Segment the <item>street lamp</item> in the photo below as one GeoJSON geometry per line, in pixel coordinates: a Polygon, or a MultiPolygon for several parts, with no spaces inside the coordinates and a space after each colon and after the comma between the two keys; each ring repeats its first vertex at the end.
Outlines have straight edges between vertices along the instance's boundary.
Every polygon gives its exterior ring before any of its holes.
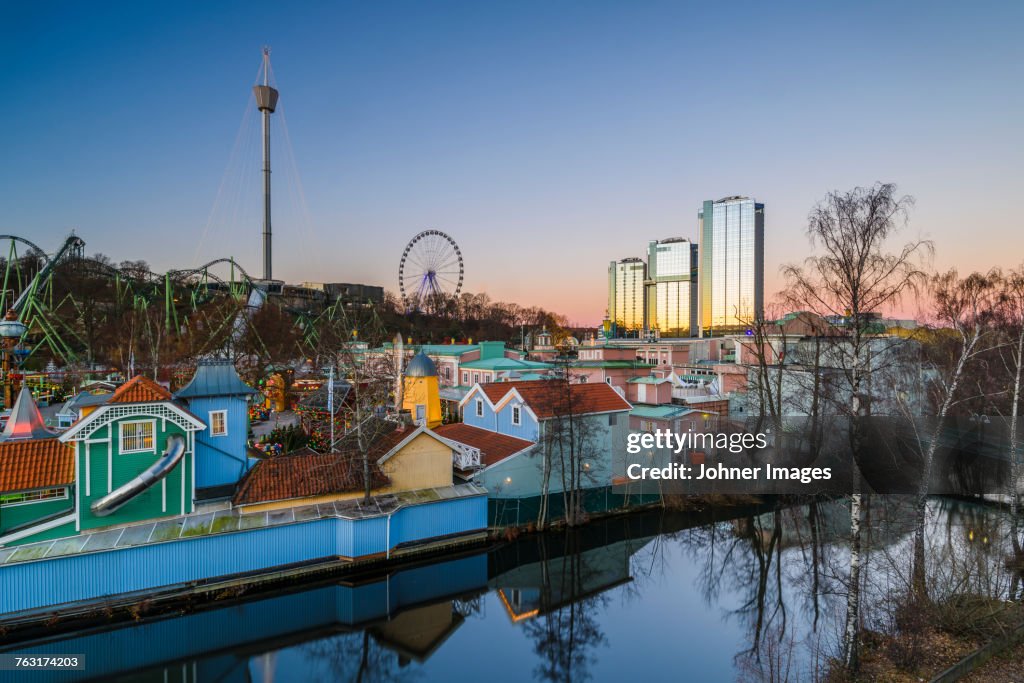
{"type": "Polygon", "coordinates": [[[9,309],[0,324],[0,343],[3,353],[2,367],[4,391],[4,408],[9,408],[13,405],[14,389],[11,379],[12,361],[15,348],[27,330],[26,325],[19,321],[13,309],[9,309]]]}

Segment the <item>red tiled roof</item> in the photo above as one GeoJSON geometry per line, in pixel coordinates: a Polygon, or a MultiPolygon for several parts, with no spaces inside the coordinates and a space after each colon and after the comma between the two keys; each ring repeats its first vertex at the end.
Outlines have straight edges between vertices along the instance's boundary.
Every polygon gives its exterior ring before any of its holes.
{"type": "Polygon", "coordinates": [[[11,440],[0,444],[0,493],[19,491],[69,485],[74,482],[74,452],[72,448],[54,438],[26,440],[11,440]]]}
{"type": "Polygon", "coordinates": [[[481,450],[481,464],[488,466],[501,461],[533,445],[533,442],[521,439],[460,423],[437,426],[433,431],[444,438],[481,450]]]}
{"type": "Polygon", "coordinates": [[[594,413],[631,410],[631,405],[606,383],[582,384],[570,384],[567,397],[565,382],[550,380],[528,381],[484,384],[480,386],[492,403],[497,403],[514,387],[539,420],[569,414],[571,408],[572,413],[578,415],[594,413]]]}
{"type": "Polygon", "coordinates": [[[108,402],[109,404],[128,403],[141,403],[170,401],[173,397],[168,390],[144,376],[140,375],[130,380],[115,391],[108,402]]]}
{"type": "MultiPolygon", "coordinates": [[[[294,453],[261,460],[250,471],[242,481],[233,499],[234,504],[242,505],[363,490],[363,473],[362,462],[351,454],[332,453],[318,454],[306,448],[294,453]]],[[[371,479],[373,489],[387,485],[389,481],[376,464],[371,462],[371,479]]]]}

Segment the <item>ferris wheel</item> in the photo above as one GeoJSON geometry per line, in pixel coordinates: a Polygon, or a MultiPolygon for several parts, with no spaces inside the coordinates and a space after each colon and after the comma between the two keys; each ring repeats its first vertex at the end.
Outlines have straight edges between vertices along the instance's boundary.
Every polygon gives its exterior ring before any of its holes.
{"type": "Polygon", "coordinates": [[[448,296],[457,296],[462,288],[464,273],[464,265],[460,249],[454,240],[444,232],[431,229],[419,233],[411,239],[402,254],[399,269],[399,285],[401,297],[407,309],[421,307],[438,301],[448,296]]]}

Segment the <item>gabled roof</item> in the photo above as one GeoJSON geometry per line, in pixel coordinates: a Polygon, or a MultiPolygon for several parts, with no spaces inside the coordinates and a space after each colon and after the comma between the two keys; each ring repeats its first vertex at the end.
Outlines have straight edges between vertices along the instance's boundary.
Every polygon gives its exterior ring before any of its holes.
{"type": "MultiPolygon", "coordinates": [[[[568,384],[568,394],[565,383],[560,381],[534,381],[491,383],[478,385],[481,392],[486,396],[493,408],[504,400],[510,392],[515,392],[538,419],[545,419],[567,415],[571,412],[576,415],[624,411],[630,410],[632,406],[609,385],[605,383],[568,384]]],[[[464,403],[475,391],[471,391],[463,401],[464,403]]]]}
{"type": "Polygon", "coordinates": [[[142,375],[138,375],[117,389],[111,396],[109,402],[111,404],[140,403],[164,402],[172,399],[171,393],[166,389],[152,380],[142,375]]]}
{"type": "Polygon", "coordinates": [[[63,407],[58,411],[57,415],[76,415],[78,411],[86,407],[101,405],[106,403],[112,397],[112,393],[94,394],[85,391],[81,391],[65,403],[63,407]]]}
{"type": "Polygon", "coordinates": [[[3,431],[0,435],[0,442],[5,442],[13,440],[41,439],[52,438],[56,436],[54,432],[47,428],[37,405],[30,391],[27,386],[22,386],[13,406],[11,414],[3,431]]]}
{"type": "Polygon", "coordinates": [[[420,435],[424,434],[450,448],[451,444],[433,430],[423,425],[411,429],[403,425],[383,437],[373,445],[373,453],[383,453],[376,460],[377,464],[382,464],[402,450],[407,444],[420,435]]]}
{"type": "MultiPolygon", "coordinates": [[[[260,460],[244,477],[232,501],[236,505],[242,505],[359,491],[364,488],[362,460],[351,453],[318,453],[305,448],[290,454],[260,460]]],[[[387,485],[389,480],[375,463],[371,463],[371,487],[377,488],[387,485]]]]}
{"type": "Polygon", "coordinates": [[[448,440],[460,443],[478,449],[481,454],[481,464],[488,466],[493,465],[533,446],[534,442],[521,439],[460,423],[453,423],[436,427],[433,432],[448,440]]]}
{"type": "Polygon", "coordinates": [[[69,485],[74,482],[74,452],[72,448],[53,438],[12,440],[0,443],[0,493],[5,493],[69,485]]]}
{"type": "Polygon", "coordinates": [[[209,359],[200,361],[193,377],[189,383],[175,394],[176,399],[190,399],[204,397],[247,396],[258,392],[242,381],[232,361],[225,359],[209,359]]]}
{"type": "MultiPolygon", "coordinates": [[[[139,402],[135,412],[141,415],[154,414],[167,415],[165,409],[171,413],[171,420],[187,431],[198,431],[207,428],[206,423],[198,417],[186,409],[172,401],[169,392],[163,401],[147,401],[139,402]]],[[[91,431],[95,423],[113,419],[119,419],[122,415],[111,418],[107,417],[111,411],[117,409],[118,405],[112,401],[100,406],[83,418],[74,423],[69,429],[60,434],[58,438],[63,442],[76,441],[86,438],[91,431]]],[[[120,406],[130,402],[121,401],[120,406]]]]}

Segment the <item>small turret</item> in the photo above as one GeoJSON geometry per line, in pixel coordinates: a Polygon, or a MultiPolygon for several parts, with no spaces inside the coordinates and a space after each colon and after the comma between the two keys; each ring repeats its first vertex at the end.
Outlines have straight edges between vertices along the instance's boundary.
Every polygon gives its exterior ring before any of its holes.
{"type": "Polygon", "coordinates": [[[231,360],[201,360],[192,380],[176,394],[175,398],[185,402],[190,411],[206,423],[206,428],[195,435],[195,471],[197,500],[231,496],[234,486],[250,466],[247,450],[249,426],[249,399],[257,392],[242,381],[231,360]]]}
{"type": "Polygon", "coordinates": [[[425,424],[429,429],[441,425],[442,419],[439,391],[438,373],[435,363],[425,354],[421,351],[409,362],[403,377],[403,398],[402,407],[410,412],[416,424],[425,424]]]}

